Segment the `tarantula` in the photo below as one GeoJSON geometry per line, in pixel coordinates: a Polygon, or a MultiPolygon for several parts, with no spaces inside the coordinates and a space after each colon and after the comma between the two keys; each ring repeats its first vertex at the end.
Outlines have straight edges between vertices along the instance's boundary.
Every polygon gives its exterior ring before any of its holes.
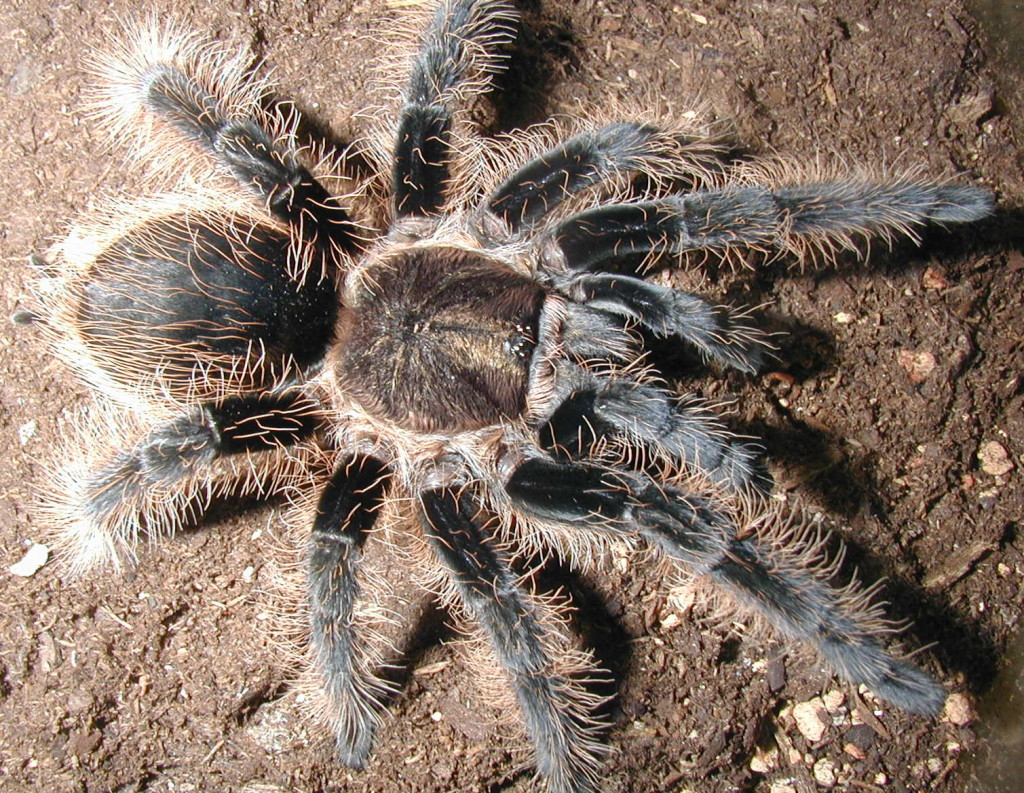
{"type": "Polygon", "coordinates": [[[85,456],[63,474],[61,497],[49,506],[74,571],[133,557],[139,540],[163,536],[195,518],[215,497],[285,493],[295,502],[290,524],[301,527],[305,608],[299,632],[314,688],[344,764],[363,766],[392,687],[384,672],[391,650],[376,619],[388,606],[389,589],[367,553],[368,543],[381,543],[417,583],[438,593],[492,651],[533,745],[536,767],[551,793],[581,793],[599,788],[603,702],[588,684],[596,665],[568,636],[563,604],[535,593],[528,571],[552,554],[586,567],[615,544],[648,549],[666,561],[672,576],[699,576],[788,636],[812,644],[838,675],[911,712],[933,714],[944,704],[944,690],[924,672],[883,649],[880,613],[867,590],[833,588],[814,562],[819,546],[765,498],[772,485],[754,443],[729,433],[712,409],[670,391],[657,377],[644,350],[651,339],[673,339],[713,363],[755,374],[770,348],[748,314],[641,278],[652,257],[696,250],[726,255],[739,248],[828,251],[862,237],[910,234],[921,224],[971,222],[991,212],[991,195],[978,188],[906,178],[783,177],[773,162],[730,164],[715,137],[633,121],[585,125],[558,141],[549,127],[485,141],[458,112],[488,92],[517,34],[517,13],[507,0],[443,0],[421,28],[394,126],[374,131],[355,158],[300,146],[296,114],[269,100],[269,82],[253,76],[244,57],[169,26],[145,25],[97,60],[96,114],[115,139],[126,142],[158,193],[110,205],[35,262],[42,274],[33,313],[57,350],[102,396],[77,441],[85,456]],[[380,170],[339,196],[329,188],[356,158],[380,170]]]}

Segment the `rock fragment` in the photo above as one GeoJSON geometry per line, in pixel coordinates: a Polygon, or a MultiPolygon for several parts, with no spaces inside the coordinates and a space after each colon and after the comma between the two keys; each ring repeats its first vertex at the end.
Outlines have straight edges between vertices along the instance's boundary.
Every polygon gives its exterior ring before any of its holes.
{"type": "Polygon", "coordinates": [[[941,717],[943,721],[959,726],[965,726],[975,720],[977,714],[970,697],[964,693],[956,692],[948,697],[941,717]]]}
{"type": "Polygon", "coordinates": [[[977,457],[984,472],[993,476],[1002,476],[1011,472],[1015,466],[1005,447],[997,441],[986,441],[981,444],[977,453],[977,457]]]}
{"type": "Polygon", "coordinates": [[[821,740],[832,720],[819,696],[807,701],[798,703],[793,708],[793,716],[799,731],[808,742],[816,743],[821,740]]]}

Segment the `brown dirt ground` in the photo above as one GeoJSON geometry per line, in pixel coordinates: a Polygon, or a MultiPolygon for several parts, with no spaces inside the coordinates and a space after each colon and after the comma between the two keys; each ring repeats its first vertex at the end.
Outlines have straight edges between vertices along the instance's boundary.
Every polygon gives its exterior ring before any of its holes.
{"type": "MultiPolygon", "coordinates": [[[[1019,532],[1024,496],[1024,348],[1021,333],[1023,165],[975,23],[960,1],[797,0],[694,3],[555,0],[528,7],[526,35],[502,100],[509,125],[640,91],[679,113],[700,96],[754,149],[775,149],[807,160],[819,154],[872,165],[918,166],[930,176],[954,175],[996,190],[1000,215],[976,228],[928,232],[922,247],[875,248],[868,260],[798,272],[782,263],[718,276],[704,287],[745,302],[771,301],[767,322],[782,331],[780,371],[792,377],[729,378],[687,383],[712,397],[737,397],[736,424],[765,438],[780,493],[830,517],[851,546],[851,559],[869,580],[888,575],[894,615],[915,621],[906,646],[935,643],[919,660],[952,690],[983,695],[1019,623],[1024,544],[1019,532]],[[985,442],[998,442],[1017,467],[1002,477],[984,471],[976,454],[985,442]],[[917,383],[904,364],[912,359],[935,366],[917,383]]],[[[527,758],[476,703],[475,681],[428,612],[411,675],[365,773],[346,771],[293,715],[285,679],[263,634],[261,572],[272,549],[264,539],[278,518],[272,507],[225,517],[147,551],[132,573],[64,581],[53,562],[25,580],[6,573],[30,540],[46,540],[32,491],[47,487],[46,465],[70,415],[87,404],[87,391],[54,362],[32,328],[7,327],[0,336],[0,423],[5,451],[0,478],[0,788],[13,791],[523,791],[533,789],[527,758]]],[[[663,623],[665,595],[652,575],[608,572],[565,581],[580,602],[591,641],[619,681],[604,785],[607,791],[809,791],[830,762],[841,790],[958,792],[967,788],[969,756],[979,743],[975,728],[885,711],[858,727],[841,717],[812,745],[795,726],[787,706],[839,687],[849,708],[855,694],[775,641],[747,638],[742,626],[709,619],[699,603],[680,626],[663,623]],[[751,756],[774,742],[782,747],[776,768],[756,774],[751,756]]],[[[81,64],[89,46],[113,26],[114,2],[29,2],[0,7],[0,178],[3,311],[11,313],[30,290],[26,254],[44,247],[104,191],[135,186],[83,117],[81,64]]],[[[404,4],[379,0],[222,0],[216,3],[165,0],[159,12],[253,51],[273,64],[281,92],[342,141],[354,134],[374,47],[361,36],[404,4]]]]}

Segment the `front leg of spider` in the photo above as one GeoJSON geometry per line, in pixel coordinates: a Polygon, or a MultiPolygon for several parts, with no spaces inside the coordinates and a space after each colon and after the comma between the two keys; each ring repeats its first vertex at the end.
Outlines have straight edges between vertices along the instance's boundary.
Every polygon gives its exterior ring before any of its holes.
{"type": "Polygon", "coordinates": [[[694,576],[707,576],[747,608],[764,617],[774,628],[794,639],[813,644],[834,669],[853,684],[863,684],[902,709],[924,714],[937,714],[945,700],[945,690],[916,666],[890,656],[876,639],[879,615],[859,593],[834,589],[806,570],[800,559],[753,540],[738,540],[733,514],[706,497],[653,481],[639,472],[597,464],[558,462],[535,457],[519,464],[512,473],[505,487],[517,508],[538,518],[584,531],[635,533],[694,576]]]}

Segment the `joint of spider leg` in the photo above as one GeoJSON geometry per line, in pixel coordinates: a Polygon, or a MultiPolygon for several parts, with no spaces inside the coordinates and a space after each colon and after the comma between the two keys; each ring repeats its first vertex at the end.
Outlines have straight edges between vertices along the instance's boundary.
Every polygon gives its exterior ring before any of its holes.
{"type": "Polygon", "coordinates": [[[312,531],[313,544],[324,543],[350,546],[354,549],[362,546],[391,485],[391,473],[382,462],[371,456],[353,456],[338,466],[335,473],[324,488],[317,505],[312,531]]]}
{"type": "Polygon", "coordinates": [[[190,474],[195,467],[206,463],[216,457],[220,443],[220,435],[214,423],[210,420],[203,409],[192,411],[164,425],[157,426],[138,444],[132,454],[136,462],[137,470],[149,482],[170,484],[190,474]]]}

